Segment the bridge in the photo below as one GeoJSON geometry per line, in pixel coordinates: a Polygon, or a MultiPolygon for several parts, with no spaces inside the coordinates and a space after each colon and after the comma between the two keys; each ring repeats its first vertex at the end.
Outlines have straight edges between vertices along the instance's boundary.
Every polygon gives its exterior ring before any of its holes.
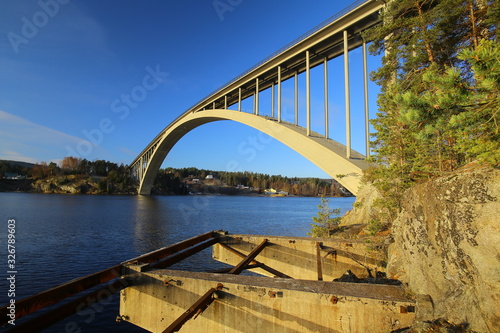
{"type": "Polygon", "coordinates": [[[358,1],[265,59],[201,100],[177,118],[153,139],[150,143],[134,160],[130,165],[132,177],[139,183],[138,194],[149,194],[159,169],[170,150],[183,136],[195,128],[211,122],[223,120],[235,121],[252,127],[278,140],[310,160],[352,193],[357,194],[363,169],[370,167],[365,158],[370,155],[369,137],[367,42],[361,36],[361,32],[380,23],[379,12],[384,7],[384,2],[379,0],[363,0],[358,1]],[[352,149],[351,140],[351,122],[349,58],[349,52],[359,47],[363,50],[364,106],[364,123],[355,125],[365,127],[366,151],[364,155],[352,149]],[[345,127],[346,133],[345,144],[332,140],[329,133],[328,70],[329,61],[340,56],[344,57],[345,127]],[[318,66],[324,66],[324,133],[313,132],[311,128],[311,69],[318,66]],[[282,83],[287,80],[294,80],[294,122],[288,122],[283,120],[282,95],[282,83]],[[305,74],[306,112],[306,127],[299,126],[299,74],[305,74]],[[259,107],[259,95],[267,89],[271,89],[271,116],[265,115],[259,107]],[[253,98],[253,109],[250,113],[242,109],[242,100],[253,98]]]}

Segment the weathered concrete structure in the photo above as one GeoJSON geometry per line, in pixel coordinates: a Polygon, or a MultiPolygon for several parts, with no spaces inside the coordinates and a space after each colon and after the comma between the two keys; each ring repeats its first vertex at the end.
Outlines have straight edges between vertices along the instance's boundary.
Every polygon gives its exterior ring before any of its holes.
{"type": "Polygon", "coordinates": [[[278,278],[240,276],[212,273],[200,273],[166,270],[159,270],[140,274],[134,279],[133,285],[122,291],[121,297],[120,314],[126,320],[152,332],[164,332],[166,328],[184,313],[209,290],[221,284],[221,290],[214,292],[217,299],[210,305],[194,320],[189,320],[182,327],[181,332],[380,332],[386,333],[401,328],[410,326],[414,318],[413,302],[404,297],[404,289],[400,286],[395,286],[334,282],[297,280],[278,278]]]}
{"type": "MultiPolygon", "coordinates": [[[[329,238],[320,240],[311,238],[265,236],[269,244],[259,253],[258,262],[286,273],[292,278],[297,279],[330,281],[343,275],[347,270],[351,270],[357,277],[368,277],[368,268],[372,271],[374,276],[376,271],[384,271],[385,263],[377,260],[375,251],[370,251],[364,242],[359,240],[346,240],[329,238]]],[[[220,241],[213,248],[213,259],[235,266],[241,261],[242,257],[236,253],[250,253],[256,245],[262,242],[265,237],[254,235],[222,235],[220,241]]],[[[277,275],[260,268],[255,268],[250,270],[266,276],[272,277],[277,275]]]]}
{"type": "MultiPolygon", "coordinates": [[[[123,273],[129,285],[121,292],[120,309],[120,318],[153,332],[258,332],[388,332],[410,326],[414,320],[416,309],[414,300],[407,297],[402,285],[344,282],[333,282],[333,278],[339,278],[347,269],[358,272],[360,276],[368,276],[368,271],[383,270],[382,263],[377,261],[363,243],[354,243],[350,240],[341,240],[285,237],[234,235],[221,232],[214,234],[215,240],[212,252],[214,259],[234,265],[223,271],[228,274],[179,271],[163,269],[150,269],[151,262],[133,261],[127,265],[128,272],[123,273]],[[237,275],[246,269],[275,277],[237,275]]],[[[193,247],[205,248],[202,243],[193,247]]],[[[196,251],[186,250],[189,255],[196,251]]],[[[184,257],[181,252],[174,255],[184,257]]],[[[166,265],[153,263],[159,267],[166,265]]],[[[380,283],[382,279],[373,279],[380,283]]]]}

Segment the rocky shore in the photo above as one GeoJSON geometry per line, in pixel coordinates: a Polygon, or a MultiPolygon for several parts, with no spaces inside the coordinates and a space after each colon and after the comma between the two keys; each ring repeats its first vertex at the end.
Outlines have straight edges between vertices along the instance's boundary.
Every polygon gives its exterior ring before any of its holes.
{"type": "MultiPolygon", "coordinates": [[[[498,308],[500,296],[500,170],[475,166],[416,185],[406,193],[402,210],[392,225],[373,237],[383,237],[387,246],[385,250],[386,269],[388,278],[401,280],[418,302],[417,321],[412,329],[406,332],[497,332],[500,325],[500,312],[498,308]],[[444,330],[431,330],[437,326],[444,330]]],[[[366,232],[367,223],[377,212],[372,205],[378,196],[375,190],[368,185],[359,193],[354,209],[343,218],[342,225],[346,230],[351,230],[351,237],[362,237],[366,232]]]]}
{"type": "Polygon", "coordinates": [[[111,182],[105,177],[92,176],[88,177],[71,175],[67,176],[57,176],[36,180],[31,179],[15,180],[8,180],[4,179],[0,180],[0,191],[7,192],[12,192],[16,191],[23,192],[46,193],[65,194],[137,194],[136,186],[129,186],[124,188],[111,182]]]}

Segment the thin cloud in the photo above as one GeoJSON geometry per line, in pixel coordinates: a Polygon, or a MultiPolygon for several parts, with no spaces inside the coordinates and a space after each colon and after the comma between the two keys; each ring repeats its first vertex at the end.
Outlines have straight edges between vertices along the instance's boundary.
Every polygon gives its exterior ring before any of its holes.
{"type": "MultiPolygon", "coordinates": [[[[68,146],[74,149],[83,139],[69,135],[59,131],[37,124],[25,119],[0,110],[0,159],[25,161],[30,163],[57,161],[68,155],[68,146]]],[[[97,146],[93,146],[93,153],[89,156],[84,156],[88,159],[92,156],[103,155],[104,148],[97,146]]]]}

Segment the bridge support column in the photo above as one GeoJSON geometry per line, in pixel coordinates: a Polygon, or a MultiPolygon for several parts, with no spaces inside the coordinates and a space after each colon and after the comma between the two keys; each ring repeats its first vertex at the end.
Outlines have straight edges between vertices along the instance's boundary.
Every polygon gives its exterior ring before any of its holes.
{"type": "Polygon", "coordinates": [[[298,117],[299,107],[298,89],[299,91],[298,84],[298,73],[296,70],[294,77],[294,93],[295,101],[294,105],[295,109],[295,125],[298,125],[298,121],[299,115],[298,117]]]}
{"type": "Polygon", "coordinates": [[[369,128],[369,104],[368,81],[368,77],[367,54],[367,48],[366,41],[363,41],[362,49],[363,53],[363,61],[364,83],[364,94],[365,128],[366,150],[366,155],[367,159],[370,155],[369,128]]]}
{"type": "Polygon", "coordinates": [[[238,111],[241,111],[242,109],[242,90],[241,86],[238,90],[238,111]]]}
{"type": "Polygon", "coordinates": [[[348,45],[348,31],[344,30],[343,34],[344,40],[344,65],[345,87],[345,100],[346,106],[345,104],[346,116],[346,149],[347,147],[346,155],[347,159],[351,157],[351,136],[350,113],[350,93],[349,70],[349,58],[348,50],[349,52],[348,45]]]}
{"type": "Polygon", "coordinates": [[[275,88],[274,81],[271,86],[271,117],[274,118],[275,112],[275,88]]]}
{"type": "Polygon", "coordinates": [[[328,61],[326,57],[325,56],[324,63],[324,97],[325,117],[325,138],[327,138],[328,140],[329,134],[329,107],[328,102],[329,104],[328,93],[328,61]]]}
{"type": "Polygon", "coordinates": [[[278,77],[278,81],[277,86],[278,84],[278,88],[277,95],[278,93],[277,100],[277,104],[278,122],[281,122],[281,66],[278,66],[278,74],[277,72],[278,77]]]}
{"type": "Polygon", "coordinates": [[[260,79],[256,78],[255,99],[254,97],[254,111],[257,116],[259,113],[259,80],[260,79]]]}
{"type": "Polygon", "coordinates": [[[310,136],[311,128],[310,118],[311,114],[310,95],[310,53],[308,49],[306,52],[306,120],[307,136],[310,136]]]}

